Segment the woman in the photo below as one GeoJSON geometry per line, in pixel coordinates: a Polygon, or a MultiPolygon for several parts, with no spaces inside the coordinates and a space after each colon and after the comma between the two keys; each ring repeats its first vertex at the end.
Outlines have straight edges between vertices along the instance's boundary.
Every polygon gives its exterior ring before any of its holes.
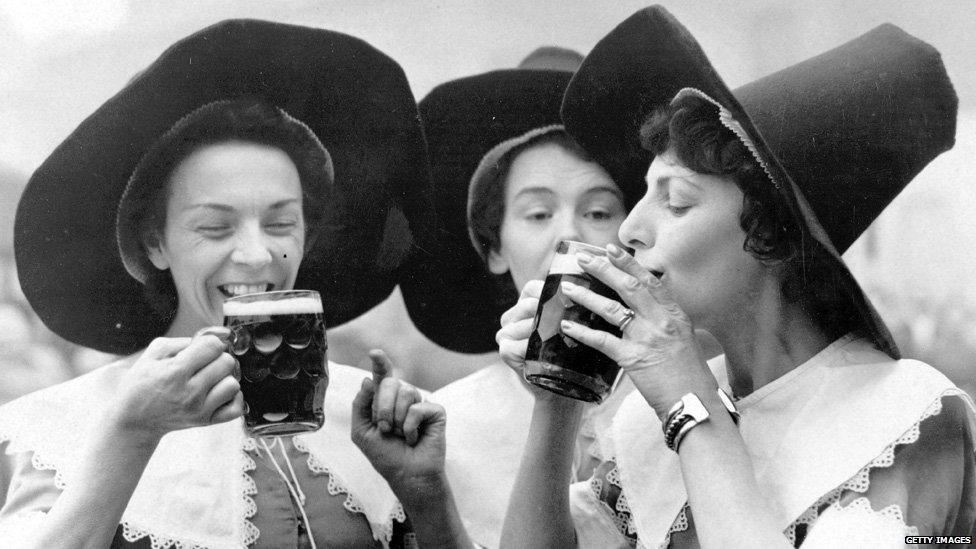
{"type": "MultiPolygon", "coordinates": [[[[644,186],[639,179],[617,183],[570,138],[559,123],[559,104],[572,73],[546,69],[509,69],[462,78],[438,86],[419,103],[430,151],[436,206],[444,226],[435,256],[444,260],[417,265],[417,276],[405,277],[403,287],[408,306],[419,329],[445,348],[469,353],[498,348],[494,336],[502,312],[516,302],[519,289],[542,283],[557,244],[562,239],[580,240],[601,246],[616,240],[618,226],[644,186]]],[[[443,405],[449,415],[447,473],[456,491],[459,509],[470,534],[478,543],[496,548],[506,507],[527,435],[532,399],[527,384],[495,355],[494,364],[434,391],[430,399],[443,405]]],[[[577,445],[579,478],[586,478],[601,459],[598,440],[629,387],[625,384],[608,402],[587,412],[588,426],[577,445]]]]}
{"type": "Polygon", "coordinates": [[[24,292],[43,320],[63,338],[127,357],[84,376],[7,404],[0,413],[0,493],[0,539],[5,547],[184,547],[361,547],[410,545],[412,538],[441,547],[454,529],[427,519],[426,514],[450,515],[451,509],[432,508],[412,486],[418,476],[430,482],[429,468],[443,461],[443,449],[429,435],[443,428],[443,414],[436,406],[422,403],[416,389],[392,379],[382,353],[374,354],[374,379],[358,369],[331,363],[325,425],[317,432],[291,438],[247,439],[239,420],[243,410],[236,361],[225,350],[228,330],[220,327],[224,298],[244,293],[300,287],[320,290],[329,322],[343,322],[382,300],[396,282],[398,262],[410,251],[412,231],[421,230],[426,176],[423,144],[414,102],[401,69],[389,58],[358,39],[329,31],[254,21],[227,21],[178,42],[83,123],[34,174],[18,207],[16,246],[24,292]],[[390,239],[387,221],[401,228],[390,239]],[[404,511],[419,525],[412,532],[404,511]],[[370,459],[390,482],[371,468],[370,459]]]}
{"type": "MultiPolygon", "coordinates": [[[[641,10],[604,38],[587,58],[565,96],[563,115],[569,129],[601,162],[625,174],[645,169],[649,190],[620,227],[620,240],[635,250],[633,258],[618,247],[607,246],[610,260],[581,255],[580,265],[621,293],[618,303],[572,285],[563,288],[570,298],[615,323],[625,320],[622,338],[564,322],[564,333],[607,354],[620,364],[637,387],[615,416],[609,458],[588,481],[564,490],[571,461],[569,450],[581,413],[577,403],[543,393],[536,397],[529,442],[506,519],[503,546],[776,547],[901,546],[909,534],[971,536],[976,528],[972,401],[936,370],[916,361],[900,360],[888,332],[838,256],[927,162],[952,145],[957,100],[936,51],[888,24],[836,49],[729,93],[691,37],[663,8],[641,10]],[[692,326],[709,330],[723,346],[726,354],[706,365],[692,338],[692,326]],[[726,399],[715,376],[725,372],[738,404],[726,399]]],[[[527,297],[509,313],[499,336],[502,354],[514,366],[523,361],[532,299],[527,297]]]]}

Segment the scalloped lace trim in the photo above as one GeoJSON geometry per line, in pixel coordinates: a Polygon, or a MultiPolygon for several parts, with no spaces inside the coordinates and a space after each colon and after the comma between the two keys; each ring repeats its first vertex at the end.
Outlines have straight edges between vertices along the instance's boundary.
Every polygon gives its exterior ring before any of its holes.
{"type": "MultiPolygon", "coordinates": [[[[244,546],[252,545],[260,536],[259,530],[249,520],[256,512],[256,505],[252,497],[257,492],[255,483],[248,473],[256,468],[256,464],[246,451],[256,449],[254,440],[249,438],[244,443],[241,454],[241,467],[243,478],[243,506],[244,514],[241,518],[244,538],[242,542],[244,546]]],[[[152,549],[164,549],[172,547],[179,549],[205,549],[207,547],[150,532],[123,520],[120,524],[125,541],[135,542],[148,536],[152,549]]],[[[53,471],[55,487],[60,491],[64,491],[66,484],[63,474],[54,464],[34,449],[17,445],[9,433],[0,433],[0,443],[10,442],[7,452],[9,455],[26,452],[31,452],[31,464],[37,471],[53,471]]],[[[15,524],[23,525],[46,516],[46,512],[30,512],[20,518],[15,524]]]]}
{"type": "MultiPolygon", "coordinates": [[[[308,455],[307,466],[312,473],[328,475],[327,489],[330,495],[335,496],[342,494],[346,496],[343,505],[348,511],[366,516],[365,508],[340,480],[330,472],[329,468],[310,452],[306,444],[296,436],[291,438],[296,449],[308,455]]],[[[392,539],[393,531],[393,520],[402,523],[406,521],[406,515],[401,503],[398,501],[395,507],[383,525],[376,525],[385,542],[389,543],[392,539]]]]}
{"type": "Polygon", "coordinates": [[[822,513],[821,508],[830,507],[841,511],[857,504],[860,510],[865,506],[873,512],[889,518],[897,516],[906,530],[906,535],[917,535],[917,528],[905,524],[902,512],[896,503],[874,512],[866,496],[858,498],[846,506],[840,506],[840,500],[845,490],[863,494],[870,488],[870,473],[872,469],[890,467],[894,462],[895,447],[914,443],[919,439],[921,422],[938,415],[942,412],[942,397],[965,394],[959,390],[947,390],[934,400],[916,422],[902,435],[888,446],[874,459],[841,485],[823,496],[790,525],[784,533],[794,547],[796,540],[796,527],[802,524],[812,525],[822,513]]]}
{"type": "MultiPolygon", "coordinates": [[[[241,517],[243,537],[242,542],[242,547],[250,546],[261,536],[258,529],[249,519],[256,514],[256,505],[252,497],[257,493],[256,484],[248,473],[256,468],[256,464],[247,452],[256,450],[254,438],[247,438],[242,445],[240,456],[241,473],[243,478],[243,490],[241,495],[243,500],[243,516],[241,517]]],[[[134,542],[149,536],[152,549],[165,549],[169,548],[182,549],[206,549],[206,546],[188,543],[175,539],[163,536],[135,527],[124,520],[121,524],[123,531],[123,536],[126,541],[134,542]]]]}
{"type": "Polygon", "coordinates": [[[716,106],[719,110],[719,119],[723,126],[732,131],[747,148],[766,174],[769,179],[777,189],[781,188],[780,184],[773,176],[765,161],[762,158],[755,143],[738,121],[736,121],[729,110],[717,101],[699,89],[693,88],[683,88],[676,94],[675,99],[688,94],[694,95],[716,106]]]}

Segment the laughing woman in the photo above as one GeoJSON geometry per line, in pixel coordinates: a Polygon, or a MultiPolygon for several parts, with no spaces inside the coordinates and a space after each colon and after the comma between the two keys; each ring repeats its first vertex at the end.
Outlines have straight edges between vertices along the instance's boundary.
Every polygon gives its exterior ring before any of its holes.
{"type": "Polygon", "coordinates": [[[395,285],[398,265],[411,247],[410,234],[423,224],[427,180],[423,142],[414,100],[399,65],[363,41],[330,31],[255,21],[227,21],[178,42],[84,122],[35,172],[19,204],[16,237],[17,261],[26,296],[50,328],[70,341],[128,357],[76,379],[0,407],[0,545],[7,547],[377,547],[422,542],[436,547],[451,530],[442,520],[431,530],[411,532],[405,514],[426,527],[425,513],[434,510],[408,484],[443,459],[443,448],[418,435],[418,425],[444,426],[437,409],[420,402],[418,391],[386,377],[388,366],[378,354],[374,384],[358,369],[330,363],[324,427],[312,434],[256,440],[244,435],[237,367],[220,336],[223,298],[247,292],[309,288],[321,293],[328,323],[342,323],[381,301],[395,285]],[[357,445],[374,460],[393,452],[411,459],[381,468],[389,486],[357,445]],[[401,506],[393,491],[407,494],[401,506]]]}
{"type": "MultiPolygon", "coordinates": [[[[564,293],[614,323],[634,313],[621,338],[566,322],[563,332],[614,357],[637,387],[614,418],[611,455],[589,481],[564,489],[581,410],[577,403],[549,394],[537,395],[529,440],[507,516],[502,544],[508,547],[776,547],[901,546],[907,534],[972,536],[976,527],[976,464],[973,445],[974,411],[970,398],[930,366],[900,357],[890,335],[839,256],[929,160],[952,146],[957,100],[937,51],[889,24],[835,49],[730,93],[689,33],[662,8],[639,11],[602,40],[587,58],[567,92],[562,111],[569,131],[612,172],[645,172],[649,190],[620,227],[620,241],[635,250],[634,257],[608,245],[609,259],[579,256],[582,267],[620,292],[620,303],[569,284],[564,293]],[[706,364],[692,336],[692,327],[712,332],[726,353],[706,364]]],[[[503,357],[517,367],[524,356],[527,312],[516,306],[499,335],[503,357]]]]}

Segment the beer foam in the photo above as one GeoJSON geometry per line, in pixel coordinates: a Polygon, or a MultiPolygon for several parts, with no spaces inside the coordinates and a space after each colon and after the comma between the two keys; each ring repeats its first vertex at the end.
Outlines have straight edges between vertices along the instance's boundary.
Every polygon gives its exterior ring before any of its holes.
{"type": "Polygon", "coordinates": [[[241,301],[226,301],[223,305],[223,312],[225,316],[261,316],[291,314],[321,314],[323,310],[321,302],[316,298],[302,296],[270,301],[245,302],[241,301]]]}
{"type": "Polygon", "coordinates": [[[549,274],[583,274],[584,271],[577,261],[575,254],[556,254],[551,262],[549,270],[549,274]]]}

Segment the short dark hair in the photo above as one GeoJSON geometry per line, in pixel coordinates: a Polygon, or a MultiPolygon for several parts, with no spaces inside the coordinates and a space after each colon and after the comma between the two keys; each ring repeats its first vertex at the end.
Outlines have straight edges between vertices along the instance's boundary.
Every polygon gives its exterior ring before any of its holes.
{"type": "MultiPolygon", "coordinates": [[[[331,161],[322,146],[307,127],[278,108],[258,100],[242,99],[231,101],[221,101],[202,106],[179,121],[149,148],[134,172],[130,185],[138,219],[135,226],[141,242],[152,242],[163,234],[170,191],[170,175],[180,162],[202,147],[218,143],[236,140],[270,146],[285,152],[296,166],[302,187],[302,207],[306,230],[305,251],[309,250],[314,242],[325,204],[332,196],[332,174],[331,161]]],[[[145,293],[154,310],[166,321],[171,321],[178,304],[176,289],[169,271],[150,272],[145,282],[145,293]]]]}
{"type": "Polygon", "coordinates": [[[739,223],[746,235],[742,248],[762,262],[781,265],[783,274],[781,293],[787,301],[799,304],[825,333],[836,338],[850,332],[861,332],[863,328],[851,292],[842,276],[831,265],[826,251],[807,236],[758,160],[734,132],[721,123],[718,107],[703,98],[689,95],[655,111],[646,118],[640,129],[641,142],[644,148],[657,156],[669,151],[688,169],[700,173],[731,178],[743,193],[743,204],[739,223]]]}

